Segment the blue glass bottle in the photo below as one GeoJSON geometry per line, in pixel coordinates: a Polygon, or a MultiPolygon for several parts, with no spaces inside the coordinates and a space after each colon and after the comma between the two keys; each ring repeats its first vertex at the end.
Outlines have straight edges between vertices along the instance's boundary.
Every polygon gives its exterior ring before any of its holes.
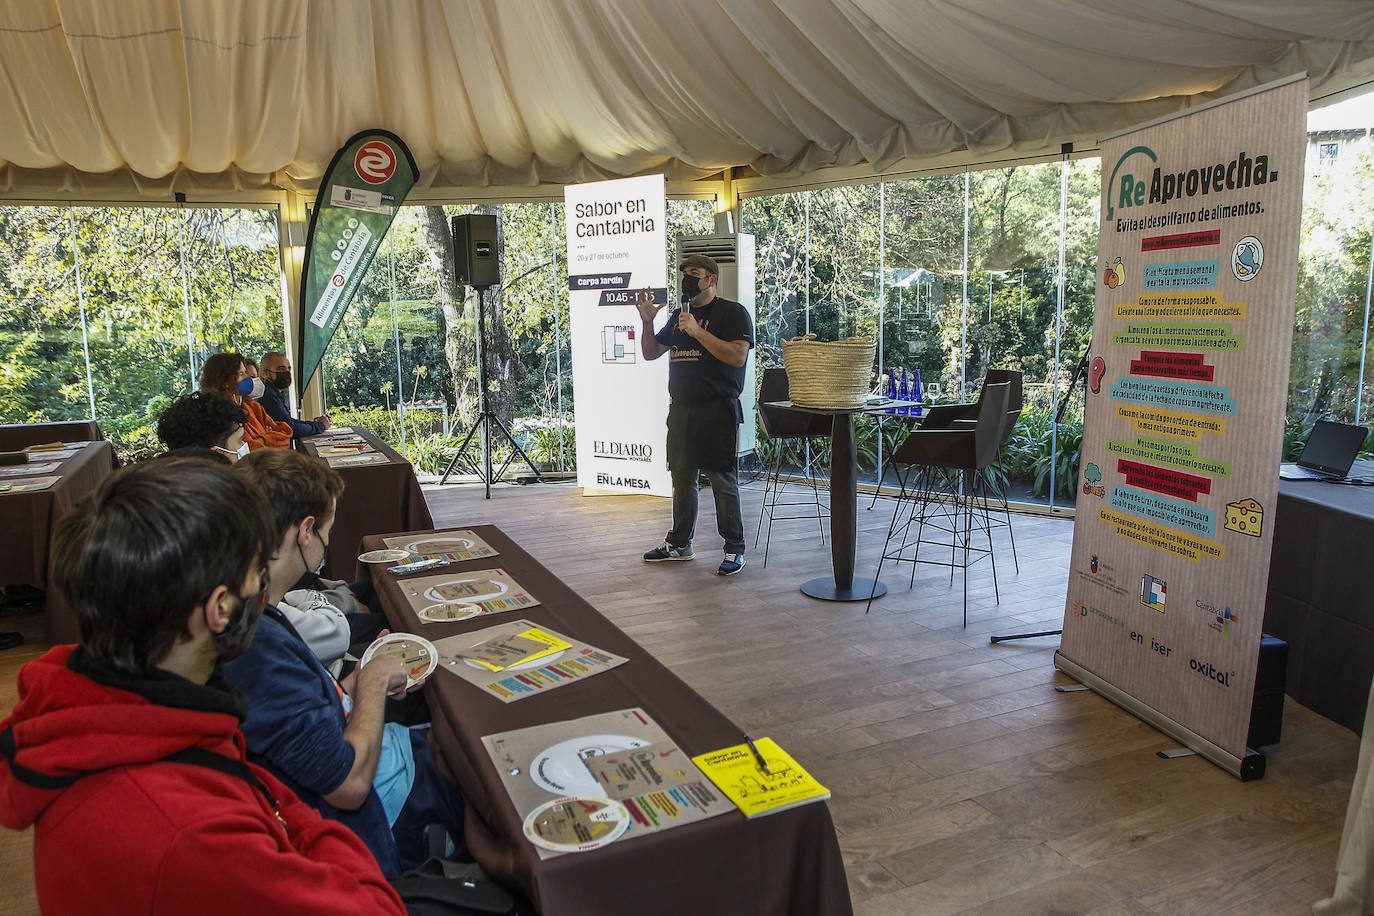
{"type": "Polygon", "coordinates": [[[919,369],[912,369],[913,375],[913,379],[910,388],[910,399],[918,403],[910,411],[910,415],[915,416],[923,416],[923,410],[922,403],[924,398],[919,369]]]}
{"type": "MultiPolygon", "coordinates": [[[[903,401],[908,400],[909,392],[907,372],[905,368],[902,368],[900,382],[898,388],[898,400],[903,401]]],[[[898,415],[907,415],[910,411],[904,406],[897,409],[898,415]]]]}

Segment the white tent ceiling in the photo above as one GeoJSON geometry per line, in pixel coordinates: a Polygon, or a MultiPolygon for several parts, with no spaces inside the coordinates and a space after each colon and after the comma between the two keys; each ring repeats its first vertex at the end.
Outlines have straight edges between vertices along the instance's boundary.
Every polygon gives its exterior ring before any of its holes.
{"type": "Polygon", "coordinates": [[[831,167],[912,168],[955,154],[984,159],[1058,151],[1065,140],[1091,146],[1105,132],[1306,69],[1315,98],[1374,80],[1374,3],[1360,0],[621,0],[0,0],[0,193],[39,196],[217,194],[275,188],[312,189],[337,146],[360,128],[386,127],[407,141],[422,172],[422,187],[528,187],[660,171],[677,180],[704,178],[732,166],[764,176],[796,176],[831,167]]]}

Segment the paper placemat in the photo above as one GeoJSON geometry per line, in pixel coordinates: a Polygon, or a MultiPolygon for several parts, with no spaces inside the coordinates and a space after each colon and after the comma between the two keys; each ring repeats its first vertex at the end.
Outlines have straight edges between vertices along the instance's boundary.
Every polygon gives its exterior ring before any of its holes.
{"type": "MultiPolygon", "coordinates": [[[[668,742],[667,734],[641,709],[636,708],[536,726],[485,736],[482,740],[517,811],[523,819],[542,805],[561,797],[573,795],[597,796],[601,788],[584,762],[590,757],[668,742]]],[[[536,847],[542,860],[560,854],[536,847]]]]}
{"type": "Polygon", "coordinates": [[[334,468],[381,464],[389,463],[388,457],[377,452],[361,453],[351,452],[337,457],[329,457],[325,458],[328,465],[334,468]]]}
{"type": "Polygon", "coordinates": [[[50,474],[58,469],[60,462],[45,462],[39,463],[33,463],[0,467],[0,479],[31,476],[35,475],[50,474]]]}
{"type": "Polygon", "coordinates": [[[358,446],[335,446],[326,444],[316,445],[315,450],[318,457],[326,458],[330,457],[353,456],[376,453],[376,450],[369,445],[358,446]]]}
{"type": "Polygon", "coordinates": [[[484,615],[523,609],[539,605],[539,600],[530,594],[501,568],[447,571],[432,575],[398,580],[402,592],[413,610],[417,612],[430,605],[447,602],[461,602],[479,605],[484,615]]]}
{"type": "Polygon", "coordinates": [[[62,478],[58,475],[33,478],[23,478],[11,479],[0,483],[0,494],[9,494],[44,490],[62,478]]]}
{"type": "Polygon", "coordinates": [[[558,653],[513,666],[499,672],[493,672],[461,656],[468,654],[466,650],[491,641],[516,635],[535,627],[530,621],[521,619],[493,627],[433,641],[440,660],[439,668],[461,678],[503,702],[508,703],[576,682],[623,664],[627,659],[544,627],[538,629],[569,644],[569,648],[558,653]]]}
{"type": "Polygon", "coordinates": [[[415,556],[428,558],[439,557],[455,562],[496,556],[500,553],[471,530],[462,529],[437,533],[387,537],[382,540],[387,547],[403,549],[415,556]]]}

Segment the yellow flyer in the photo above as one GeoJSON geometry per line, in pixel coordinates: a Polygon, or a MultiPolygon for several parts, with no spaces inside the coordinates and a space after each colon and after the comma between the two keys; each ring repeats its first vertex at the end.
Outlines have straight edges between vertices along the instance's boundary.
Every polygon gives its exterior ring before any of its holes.
{"type": "Polygon", "coordinates": [[[749,818],[780,812],[804,804],[827,799],[832,794],[774,742],[766,737],[754,742],[770,771],[764,772],[747,743],[695,756],[692,762],[749,818]]]}

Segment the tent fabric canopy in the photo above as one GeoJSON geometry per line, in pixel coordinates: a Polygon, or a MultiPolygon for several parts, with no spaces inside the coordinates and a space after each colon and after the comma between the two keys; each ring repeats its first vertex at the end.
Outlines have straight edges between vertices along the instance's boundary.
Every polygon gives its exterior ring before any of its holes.
{"type": "Polygon", "coordinates": [[[0,192],[41,195],[126,194],[166,198],[174,191],[221,194],[277,188],[311,191],[339,144],[361,128],[384,127],[407,141],[422,172],[419,187],[534,187],[662,171],[671,180],[704,179],[730,166],[773,178],[804,175],[832,166],[892,170],[960,152],[983,159],[1057,152],[1065,141],[1093,147],[1101,134],[1306,69],[1316,97],[1374,80],[1374,4],[1357,0],[1016,0],[282,0],[8,0],[0,6],[0,192]]]}

